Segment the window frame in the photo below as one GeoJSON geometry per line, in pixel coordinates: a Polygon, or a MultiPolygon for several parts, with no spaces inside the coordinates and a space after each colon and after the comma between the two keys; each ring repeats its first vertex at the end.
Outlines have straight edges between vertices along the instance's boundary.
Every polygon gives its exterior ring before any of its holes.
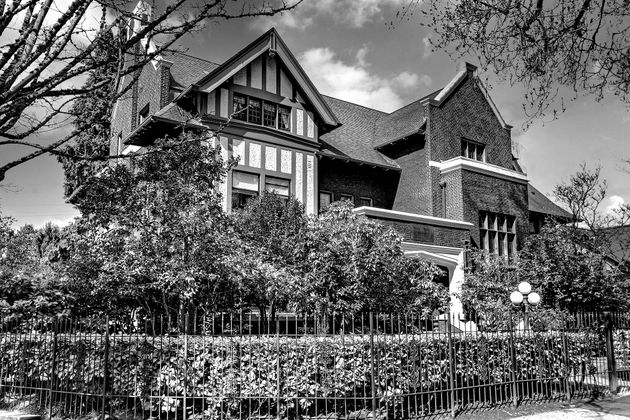
{"type": "Polygon", "coordinates": [[[471,140],[466,138],[461,138],[461,151],[460,156],[469,159],[481,162],[486,162],[486,145],[482,143],[471,140]],[[474,149],[474,157],[470,157],[470,149],[471,145],[474,149]],[[479,150],[481,150],[481,156],[479,156],[479,150]]]}
{"type": "Polygon", "coordinates": [[[368,207],[373,207],[373,199],[370,197],[365,197],[363,196],[359,198],[359,207],[367,206],[368,207]],[[367,200],[369,203],[370,204],[365,204],[364,205],[363,200],[367,200]]]}
{"type": "Polygon", "coordinates": [[[242,209],[246,204],[246,202],[241,205],[237,206],[234,205],[235,193],[241,196],[249,196],[253,198],[260,196],[261,192],[260,188],[261,186],[261,174],[253,172],[244,171],[238,170],[233,170],[232,173],[230,189],[231,187],[231,209],[242,209]],[[234,181],[236,173],[243,173],[243,174],[256,176],[258,180],[258,185],[257,189],[254,195],[254,190],[246,190],[248,189],[234,187],[234,181]]]}
{"type": "Polygon", "coordinates": [[[332,192],[333,191],[323,190],[319,190],[318,197],[318,208],[319,212],[321,212],[327,208],[332,204],[334,200],[334,196],[332,192]],[[325,206],[327,207],[322,207],[322,201],[321,199],[322,195],[327,195],[329,198],[329,203],[325,206]]]}
{"type": "Polygon", "coordinates": [[[479,211],[479,225],[480,241],[479,248],[492,254],[511,259],[516,256],[517,244],[516,216],[506,214],[487,211],[479,211]]]}
{"type": "Polygon", "coordinates": [[[235,120],[241,121],[265,127],[287,132],[291,132],[292,126],[292,107],[276,102],[263,99],[238,92],[232,92],[232,113],[235,120]],[[238,99],[239,103],[242,97],[245,99],[245,106],[246,112],[243,114],[242,110],[237,112],[235,107],[238,99]],[[282,115],[288,116],[287,126],[281,125],[281,119],[282,115]],[[268,108],[273,107],[273,124],[271,124],[271,120],[268,108]]]}
{"type": "Polygon", "coordinates": [[[138,125],[140,125],[149,118],[149,112],[150,108],[148,102],[138,113],[138,125]]]}
{"type": "Polygon", "coordinates": [[[272,192],[281,197],[284,198],[288,199],[291,195],[291,179],[289,178],[280,177],[272,175],[265,175],[264,180],[264,191],[268,192],[272,192]],[[287,194],[285,197],[285,195],[274,192],[267,188],[268,183],[268,179],[278,180],[282,181],[286,181],[287,185],[287,194]]]}
{"type": "Polygon", "coordinates": [[[337,201],[342,201],[346,200],[350,202],[354,207],[355,204],[354,199],[354,195],[346,193],[340,193],[339,196],[339,200],[337,201]]]}

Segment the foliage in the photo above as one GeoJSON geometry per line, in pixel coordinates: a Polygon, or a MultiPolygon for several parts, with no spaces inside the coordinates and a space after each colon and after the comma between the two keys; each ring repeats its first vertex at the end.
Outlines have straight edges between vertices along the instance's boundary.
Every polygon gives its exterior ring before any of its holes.
{"type": "MultiPolygon", "coordinates": [[[[379,335],[372,345],[368,334],[353,334],[322,337],[308,336],[301,337],[245,336],[220,337],[202,336],[174,337],[137,335],[132,339],[121,334],[110,335],[108,342],[108,404],[114,408],[123,403],[119,398],[132,395],[138,398],[136,409],[178,416],[182,409],[181,398],[185,390],[188,397],[188,410],[205,418],[236,418],[243,413],[294,418],[299,415],[332,414],[333,410],[343,414],[369,407],[372,396],[371,383],[373,378],[379,405],[389,412],[389,418],[404,418],[411,402],[407,397],[416,395],[416,404],[426,404],[434,398],[429,410],[449,410],[436,396],[450,389],[449,340],[446,334],[418,333],[379,335]],[[345,404],[329,404],[333,397],[345,404]]],[[[565,378],[572,372],[575,380],[598,371],[595,359],[602,350],[601,336],[594,332],[582,331],[574,333],[553,332],[511,336],[505,333],[481,334],[458,334],[451,336],[455,367],[453,381],[456,387],[489,385],[501,388],[513,383],[513,373],[518,381],[536,383],[540,390],[553,388],[560,391],[565,378]]],[[[52,384],[67,390],[100,396],[104,379],[104,338],[102,334],[72,335],[61,330],[56,339],[56,359],[54,377],[50,377],[52,370],[52,334],[3,334],[0,338],[0,362],[4,372],[12,372],[2,380],[8,386],[47,387],[52,384]]],[[[458,394],[463,404],[487,402],[483,393],[458,394]]],[[[627,345],[621,340],[617,340],[617,347],[627,345]]],[[[500,392],[507,401],[512,396],[500,392]]]]}
{"type": "Polygon", "coordinates": [[[513,310],[509,297],[522,281],[530,282],[533,290],[541,295],[542,300],[538,307],[528,309],[536,327],[546,329],[554,325],[556,321],[561,323],[566,314],[581,311],[621,310],[627,308],[630,297],[630,279],[623,273],[609,265],[604,254],[588,246],[591,239],[588,232],[563,225],[550,223],[542,227],[541,232],[527,237],[517,259],[508,261],[504,258],[482,252],[472,252],[471,257],[472,264],[467,270],[460,297],[465,308],[479,316],[486,327],[507,325],[508,321],[505,316],[513,310]]]}
{"type": "Polygon", "coordinates": [[[400,309],[416,304],[431,304],[422,308],[429,313],[436,309],[444,309],[448,299],[447,292],[443,287],[431,282],[439,272],[434,265],[406,258],[401,246],[402,239],[394,230],[375,221],[354,214],[349,203],[338,202],[331,205],[328,211],[313,220],[299,251],[300,271],[304,276],[297,298],[298,306],[323,313],[374,310],[400,309]]]}
{"type": "Polygon", "coordinates": [[[556,100],[561,89],[572,90],[574,97],[580,94],[594,94],[598,100],[613,94],[628,104],[630,100],[630,63],[627,51],[630,40],[630,30],[626,24],[630,13],[626,0],[599,1],[547,0],[528,1],[494,0],[467,0],[452,2],[434,0],[427,2],[413,1],[399,13],[399,19],[408,18],[417,8],[421,8],[421,23],[432,30],[431,43],[434,48],[443,49],[456,58],[475,56],[483,69],[487,69],[512,84],[523,84],[527,90],[524,107],[532,119],[564,108],[564,103],[556,100]]]}
{"type": "Polygon", "coordinates": [[[67,265],[67,273],[76,285],[84,284],[90,308],[95,311],[129,311],[141,306],[148,312],[158,311],[168,315],[188,307],[202,305],[214,308],[231,304],[236,290],[223,284],[229,281],[223,259],[231,249],[229,232],[225,227],[227,221],[222,211],[220,197],[217,186],[225,176],[229,163],[223,162],[217,150],[208,146],[200,134],[186,133],[175,139],[166,138],[125,164],[114,165],[105,173],[88,181],[84,199],[78,204],[82,213],[88,215],[77,227],[77,235],[72,244],[71,257],[67,265]]]}
{"type": "Polygon", "coordinates": [[[112,97],[115,91],[114,78],[118,68],[117,64],[118,54],[113,33],[109,32],[100,35],[95,43],[93,54],[94,58],[90,57],[86,62],[105,62],[105,64],[91,71],[83,87],[89,91],[77,96],[70,110],[70,114],[74,117],[73,122],[77,134],[72,143],[59,148],[63,155],[59,155],[58,159],[62,164],[64,172],[64,195],[68,196],[89,177],[95,175],[105,167],[105,159],[109,154],[109,147],[112,101],[112,97]]]}

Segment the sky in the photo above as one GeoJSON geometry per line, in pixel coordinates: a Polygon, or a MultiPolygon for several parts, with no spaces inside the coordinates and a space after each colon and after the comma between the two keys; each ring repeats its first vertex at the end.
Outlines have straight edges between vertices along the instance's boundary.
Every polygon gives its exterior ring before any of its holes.
{"type": "MultiPolygon", "coordinates": [[[[395,14],[409,0],[305,0],[296,10],[280,16],[208,24],[204,30],[189,36],[178,45],[189,53],[217,62],[223,62],[272,26],[276,28],[321,93],[385,111],[392,111],[444,86],[453,78],[461,64],[454,61],[445,53],[431,50],[428,40],[432,35],[416,16],[398,23],[392,28],[385,24],[395,20],[395,14]]],[[[512,136],[520,151],[520,161],[533,185],[550,196],[553,188],[578,170],[582,162],[590,166],[601,165],[603,177],[608,181],[608,195],[603,204],[603,210],[623,202],[630,202],[630,172],[624,172],[623,158],[630,159],[630,111],[613,96],[597,103],[593,97],[582,97],[568,103],[566,111],[553,121],[536,121],[524,132],[523,127],[526,118],[522,109],[523,87],[503,85],[491,75],[485,74],[481,78],[488,77],[490,94],[507,123],[513,125],[512,136]]],[[[0,187],[0,209],[3,214],[15,217],[17,226],[29,223],[38,227],[49,221],[61,225],[69,223],[79,213],[63,200],[63,177],[61,168],[54,157],[47,156],[35,159],[8,172],[5,182],[0,187]]],[[[0,164],[25,151],[17,149],[0,149],[0,164]]],[[[59,130],[41,134],[39,141],[50,141],[63,134],[59,130]]]]}

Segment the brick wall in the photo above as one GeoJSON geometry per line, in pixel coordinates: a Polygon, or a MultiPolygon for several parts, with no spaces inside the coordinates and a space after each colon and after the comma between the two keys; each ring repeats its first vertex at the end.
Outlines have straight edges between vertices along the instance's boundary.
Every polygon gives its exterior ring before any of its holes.
{"type": "Polygon", "coordinates": [[[358,207],[360,197],[372,197],[374,207],[392,209],[399,175],[397,171],[391,170],[387,171],[381,168],[373,168],[368,165],[362,165],[324,157],[318,160],[318,176],[319,190],[332,192],[334,201],[340,200],[340,194],[352,194],[358,207]]]}
{"type": "Polygon", "coordinates": [[[431,215],[432,200],[430,188],[427,183],[429,176],[428,156],[426,150],[426,144],[423,138],[421,140],[417,139],[410,139],[414,147],[405,147],[404,145],[397,150],[388,152],[388,155],[401,167],[400,179],[396,191],[395,198],[392,209],[398,211],[414,213],[425,215],[431,215]]]}
{"type": "Polygon", "coordinates": [[[470,222],[475,225],[471,230],[471,237],[473,246],[479,246],[479,211],[487,211],[516,216],[517,245],[520,247],[524,238],[528,233],[529,226],[528,221],[529,216],[528,207],[528,194],[527,185],[496,178],[463,170],[453,172],[461,172],[464,221],[470,222]]]}
{"type": "Polygon", "coordinates": [[[492,164],[512,169],[511,140],[510,131],[502,126],[470,72],[468,78],[461,83],[446,101],[441,106],[429,105],[430,157],[433,161],[447,160],[461,155],[461,138],[466,138],[485,145],[486,161],[492,164]]]}
{"type": "Polygon", "coordinates": [[[386,225],[390,226],[402,236],[405,241],[443,246],[456,247],[462,247],[464,241],[468,239],[470,235],[469,230],[442,226],[436,226],[420,223],[404,221],[397,221],[385,219],[379,219],[373,218],[386,225]]]}

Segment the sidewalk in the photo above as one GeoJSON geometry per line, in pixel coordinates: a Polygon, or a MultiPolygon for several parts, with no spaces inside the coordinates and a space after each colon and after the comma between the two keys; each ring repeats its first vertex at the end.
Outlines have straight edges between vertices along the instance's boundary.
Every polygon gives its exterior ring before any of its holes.
{"type": "Polygon", "coordinates": [[[513,417],[514,420],[545,420],[568,419],[590,419],[613,420],[626,420],[630,419],[630,394],[622,397],[590,400],[568,404],[562,409],[518,417],[513,417]]]}

